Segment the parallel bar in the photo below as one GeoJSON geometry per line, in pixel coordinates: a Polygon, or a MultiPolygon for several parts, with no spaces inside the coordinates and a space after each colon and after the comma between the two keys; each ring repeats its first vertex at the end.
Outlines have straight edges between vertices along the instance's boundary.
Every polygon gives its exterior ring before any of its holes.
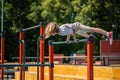
{"type": "Polygon", "coordinates": [[[65,41],[56,42],[52,42],[52,44],[56,45],[59,44],[63,44],[75,43],[86,42],[86,39],[83,39],[79,40],[77,42],[73,41],[71,41],[68,43],[65,41]]]}
{"type": "Polygon", "coordinates": [[[31,27],[23,29],[23,31],[25,31],[37,28],[41,26],[41,24],[31,27]]]}
{"type": "Polygon", "coordinates": [[[50,64],[0,64],[0,67],[13,67],[26,66],[26,67],[29,66],[50,66],[50,64]]]}

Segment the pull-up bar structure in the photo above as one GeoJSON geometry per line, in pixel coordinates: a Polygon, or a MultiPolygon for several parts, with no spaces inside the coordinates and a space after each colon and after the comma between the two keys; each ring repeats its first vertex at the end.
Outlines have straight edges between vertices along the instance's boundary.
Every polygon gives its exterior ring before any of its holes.
{"type": "MultiPolygon", "coordinates": [[[[78,43],[83,42],[87,42],[87,80],[93,80],[93,38],[91,35],[90,37],[86,39],[78,40],[77,44],[78,43]]],[[[57,42],[55,42],[51,40],[50,39],[48,46],[49,44],[49,55],[52,56],[54,55],[54,45],[67,44],[69,44],[65,41],[57,42]]],[[[50,72],[50,73],[48,74],[53,75],[53,66],[51,66],[50,70],[49,68],[50,72]]],[[[51,63],[49,64],[54,64],[53,61],[53,57],[52,57],[49,62],[51,63]]],[[[77,43],[75,41],[71,41],[68,43],[77,43]]],[[[54,77],[50,76],[50,80],[53,80],[53,78],[54,77]]]]}
{"type": "MultiPolygon", "coordinates": [[[[4,33],[0,34],[2,35],[1,38],[1,65],[0,63],[1,71],[1,80],[5,79],[4,78],[4,67],[11,66],[15,67],[16,66],[20,66],[20,75],[19,80],[24,80],[23,73],[24,67],[27,66],[35,66],[40,67],[40,74],[38,78],[37,79],[37,80],[41,79],[39,80],[44,80],[44,68],[45,66],[49,66],[49,80],[53,80],[54,76],[53,78],[54,72],[54,56],[53,58],[54,54],[54,45],[65,44],[69,44],[65,41],[55,42],[51,40],[49,42],[49,64],[45,64],[44,61],[44,48],[45,42],[44,38],[42,38],[44,34],[44,25],[42,22],[41,24],[28,28],[24,29],[20,29],[19,34],[19,64],[4,64],[4,50],[5,44],[4,46],[5,40],[5,35],[4,33]],[[25,51],[24,38],[24,31],[32,30],[33,29],[40,27],[40,36],[37,43],[40,44],[36,46],[39,46],[37,50],[38,53],[39,51],[39,56],[37,56],[39,60],[37,63],[38,64],[24,64],[25,51]],[[40,64],[39,62],[40,60],[40,64]]],[[[78,42],[72,41],[68,42],[70,43],[74,43],[87,42],[87,80],[93,80],[93,40],[92,36],[86,39],[82,39],[77,41],[78,42]]]]}
{"type": "MultiPolygon", "coordinates": [[[[43,37],[42,37],[44,34],[44,23],[40,23],[40,24],[35,26],[23,29],[20,29],[19,34],[19,64],[4,64],[4,45],[5,47],[4,43],[5,43],[4,41],[5,37],[3,33],[1,33],[1,65],[0,63],[1,71],[1,78],[0,80],[4,80],[4,67],[8,67],[9,66],[13,67],[17,66],[21,67],[19,69],[20,73],[19,80],[23,80],[25,79],[23,74],[24,70],[24,67],[29,66],[37,66],[39,68],[40,66],[40,71],[37,71],[37,73],[40,72],[40,74],[37,78],[37,80],[44,80],[44,68],[45,66],[49,66],[49,68],[51,68],[55,65],[52,63],[51,65],[51,60],[53,60],[53,55],[49,54],[49,64],[45,64],[44,61],[44,46],[45,42],[43,37]],[[25,50],[24,35],[24,31],[26,31],[31,30],[36,28],[40,28],[40,35],[37,42],[37,59],[39,59],[37,62],[37,64],[25,64],[24,60],[25,54],[25,50]],[[39,53],[39,57],[38,55],[39,53]],[[39,62],[40,60],[40,64],[39,62]]],[[[48,74],[50,75],[49,78],[50,76],[49,80],[53,80],[53,78],[50,78],[54,76],[52,74],[48,74]]],[[[50,70],[49,73],[54,73],[50,71],[52,70],[50,70]]]]}
{"type": "MultiPolygon", "coordinates": [[[[25,66],[25,64],[23,64],[23,53],[24,53],[24,44],[23,43],[22,40],[24,40],[24,33],[22,32],[30,30],[40,27],[40,37],[43,36],[44,33],[44,23],[40,23],[39,25],[33,26],[33,27],[25,28],[25,29],[21,29],[19,35],[20,44],[19,44],[19,56],[20,56],[20,59],[19,62],[20,62],[20,80],[23,80],[23,76],[22,75],[23,73],[22,73],[23,72],[23,66],[25,66]]],[[[40,60],[39,61],[40,61],[40,64],[35,66],[40,66],[40,78],[37,78],[39,80],[40,79],[40,80],[44,80],[44,66],[46,66],[46,64],[44,64],[44,43],[45,42],[43,38],[38,39],[39,40],[39,46],[38,47],[40,48],[39,53],[40,55],[39,56],[40,56],[40,60]]],[[[47,66],[49,66],[48,64],[47,66]]],[[[27,66],[27,64],[26,65],[27,66]]],[[[38,51],[37,52],[38,52],[38,51]]],[[[39,58],[38,58],[39,59],[39,58]]],[[[38,62],[39,63],[39,62],[38,62]]],[[[29,64],[28,65],[29,65],[29,64]]],[[[16,65],[17,66],[17,65],[16,65]]],[[[32,65],[31,65],[32,66],[32,65]]]]}
{"type": "Polygon", "coordinates": [[[69,43],[67,43],[66,41],[54,42],[51,43],[55,45],[60,44],[64,44],[75,43],[86,42],[86,39],[80,39],[82,40],[77,40],[77,42],[73,41],[69,41],[69,43]]]}

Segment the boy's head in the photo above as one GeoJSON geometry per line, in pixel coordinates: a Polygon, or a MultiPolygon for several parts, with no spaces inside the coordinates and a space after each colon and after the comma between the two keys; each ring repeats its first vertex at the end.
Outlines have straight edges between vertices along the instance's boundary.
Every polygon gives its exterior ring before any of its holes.
{"type": "Polygon", "coordinates": [[[51,35],[55,35],[59,33],[59,28],[56,22],[51,22],[46,26],[45,31],[45,39],[50,37],[51,35]]]}

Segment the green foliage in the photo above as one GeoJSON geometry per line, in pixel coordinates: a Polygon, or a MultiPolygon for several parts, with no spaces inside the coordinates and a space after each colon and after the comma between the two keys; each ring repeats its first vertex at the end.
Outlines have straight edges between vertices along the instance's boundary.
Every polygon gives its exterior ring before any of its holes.
{"type": "MultiPolygon", "coordinates": [[[[19,45],[18,36],[19,36],[18,33],[20,28],[25,28],[39,24],[40,21],[44,21],[45,23],[46,24],[52,21],[54,21],[58,23],[60,25],[65,23],[69,23],[78,21],[86,25],[97,27],[104,29],[108,31],[114,31],[114,39],[120,39],[120,1],[118,0],[5,0],[4,3],[4,29],[7,33],[6,34],[6,49],[5,51],[6,55],[18,56],[19,48],[18,43],[19,45]]],[[[25,32],[26,50],[26,56],[36,56],[36,42],[39,35],[39,29],[35,29],[37,30],[32,30],[28,32],[25,32]]],[[[85,49],[86,48],[82,46],[84,45],[85,47],[85,43],[79,43],[81,44],[76,44],[60,45],[55,47],[55,53],[65,53],[65,55],[69,55],[69,53],[77,52],[82,51],[83,53],[85,49]]],[[[92,33],[96,36],[95,41],[95,53],[98,54],[99,52],[99,42],[101,39],[105,39],[105,36],[98,34],[96,34],[92,33]]],[[[54,36],[56,37],[52,37],[46,40],[46,56],[48,51],[47,46],[49,45],[47,44],[48,40],[52,39],[55,41],[59,41],[64,40],[65,42],[66,37],[54,36]]],[[[77,39],[78,37],[80,39],[84,37],[77,36],[77,39]]]]}

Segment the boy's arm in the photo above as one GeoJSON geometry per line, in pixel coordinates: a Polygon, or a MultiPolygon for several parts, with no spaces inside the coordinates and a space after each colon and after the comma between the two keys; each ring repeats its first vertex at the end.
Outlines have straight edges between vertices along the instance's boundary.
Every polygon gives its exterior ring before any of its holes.
{"type": "Polygon", "coordinates": [[[76,32],[77,31],[73,30],[73,38],[75,42],[77,41],[76,36],[76,32]]]}
{"type": "Polygon", "coordinates": [[[72,35],[68,34],[66,39],[67,43],[69,43],[70,37],[72,35]]]}

